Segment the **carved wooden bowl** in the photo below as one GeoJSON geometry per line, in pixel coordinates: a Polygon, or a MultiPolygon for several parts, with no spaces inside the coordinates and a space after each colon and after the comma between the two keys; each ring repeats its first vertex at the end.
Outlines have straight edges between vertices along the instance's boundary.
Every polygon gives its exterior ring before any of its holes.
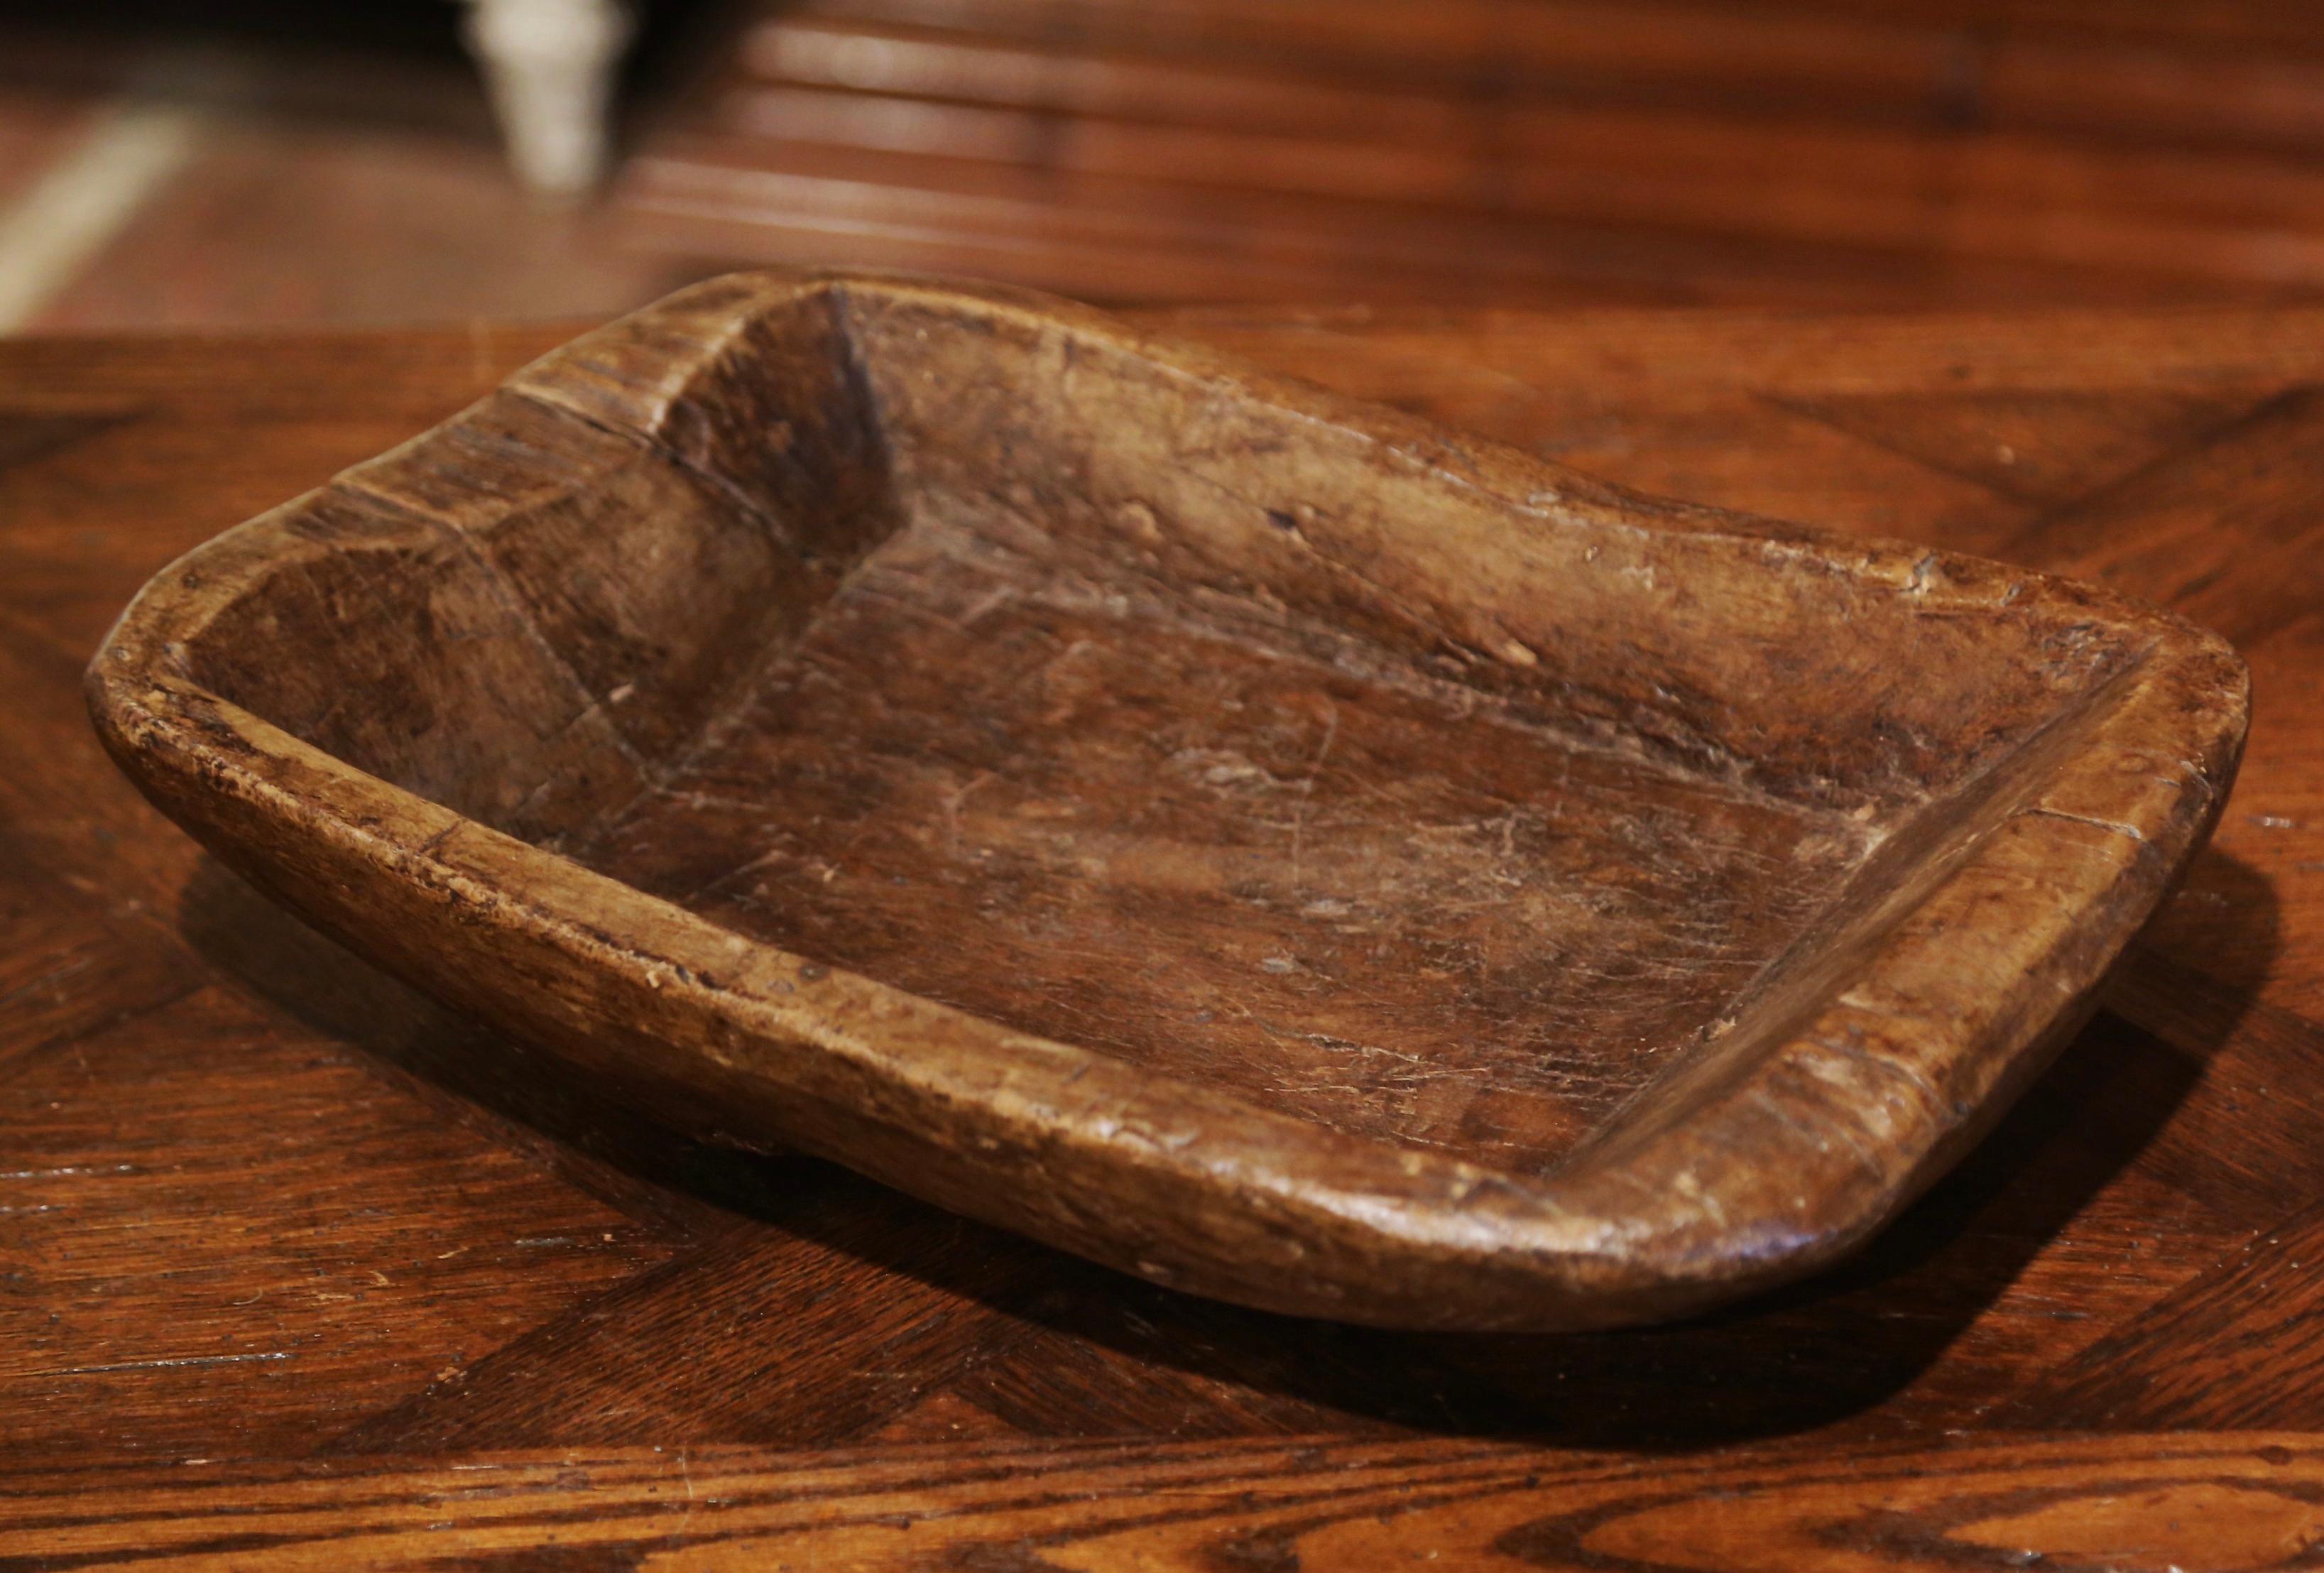
{"type": "Polygon", "coordinates": [[[91,702],[109,748],[149,795],[235,868],[353,948],[713,1138],[822,1153],[915,1194],[1169,1284],[1276,1309],[1413,1327],[1549,1329],[1670,1318],[1805,1272],[1861,1243],[1959,1155],[2037,1069],[2218,812],[2246,726],[2245,671],[2217,638],[2101,591],[1935,552],[1859,542],[1642,498],[1032,296],[881,278],[747,274],[696,287],[555,353],[454,421],[193,552],[142,592],[91,668],[91,702]]]}

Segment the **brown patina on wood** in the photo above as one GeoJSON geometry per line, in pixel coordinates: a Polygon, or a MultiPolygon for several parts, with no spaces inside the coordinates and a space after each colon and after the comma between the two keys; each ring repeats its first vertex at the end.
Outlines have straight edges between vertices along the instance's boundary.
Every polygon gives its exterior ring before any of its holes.
{"type": "Polygon", "coordinates": [[[1561,1328],[1671,1317],[1810,1271],[1861,1242],[1955,1159],[2041,1066],[2218,812],[2244,737],[2244,668],[2216,637],[2107,592],[1940,552],[1881,546],[1641,497],[1034,296],[888,279],[768,274],[717,280],[572,343],[447,424],[199,549],[146,588],[91,667],[91,703],[112,753],[154,801],[281,901],[405,976],[627,1089],[670,1121],[743,1145],[788,1144],[1155,1280],[1262,1307],[1396,1326],[1561,1328]]]}

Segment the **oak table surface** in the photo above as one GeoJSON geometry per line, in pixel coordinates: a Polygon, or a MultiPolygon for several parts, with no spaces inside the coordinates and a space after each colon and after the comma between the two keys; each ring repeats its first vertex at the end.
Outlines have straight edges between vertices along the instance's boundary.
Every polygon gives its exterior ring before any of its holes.
{"type": "Polygon", "coordinates": [[[1684,1327],[1582,1337],[1411,1337],[1304,1323],[1171,1295],[908,1201],[831,1167],[693,1149],[552,1078],[272,911],[143,805],[100,754],[81,708],[80,667],[133,589],[175,553],[436,421],[564,336],[560,329],[0,343],[0,1567],[90,1565],[137,1551],[234,1568],[484,1559],[511,1567],[781,1565],[1746,1567],[2273,1566],[2324,1531],[2324,309],[1881,318],[1655,311],[1178,314],[1170,326],[1276,367],[1483,431],[1639,488],[2089,576],[2170,606],[2228,635],[2254,667],[2252,744],[2217,839],[2108,986],[2106,1008],[1983,1148],[1858,1261],[1799,1288],[1684,1327]]]}

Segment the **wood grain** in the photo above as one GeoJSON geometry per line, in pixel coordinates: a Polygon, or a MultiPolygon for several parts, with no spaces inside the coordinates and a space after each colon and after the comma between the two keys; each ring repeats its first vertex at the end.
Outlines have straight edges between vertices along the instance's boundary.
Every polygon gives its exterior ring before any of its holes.
{"type": "Polygon", "coordinates": [[[225,1427],[287,1445],[330,1421],[343,1391],[412,1391],[521,1332],[549,1310],[664,1258],[668,1247],[507,1153],[472,1154],[475,1138],[440,1124],[425,1106],[366,1072],[346,1050],[277,1026],[213,987],[171,1009],[166,1031],[141,1032],[136,1018],[23,1063],[7,1085],[14,1107],[0,1218],[14,1282],[38,1288],[0,1305],[10,1401],[0,1419],[0,1447],[14,1454],[57,1438],[93,1453],[189,1448],[225,1427]],[[375,1205],[378,1186],[457,1164],[447,1202],[471,1222],[451,1237],[423,1216],[375,1205]],[[172,1145],[165,1161],[89,1161],[124,1125],[167,1128],[172,1145]],[[261,1087],[274,1115],[264,1140],[252,1146],[247,1109],[261,1087]],[[231,1198],[215,1188],[214,1173],[240,1161],[250,1167],[231,1198]]]}
{"type": "MultiPolygon", "coordinates": [[[[2308,1457],[2324,1402],[2301,1380],[2303,1273],[2268,1271],[2287,1299],[2203,1296],[2249,1261],[2284,1268],[2263,1242],[2317,1203],[2312,1076],[2324,984],[2320,627],[2310,615],[2251,645],[2257,719],[2238,788],[2212,846],[2109,986],[2106,1007],[1985,1146],[1849,1269],[1719,1319],[1643,1334],[1435,1340],[1286,1321],[1136,1286],[995,1235],[1025,1262],[965,1343],[928,1346],[912,1402],[865,1431],[867,1374],[892,1368],[830,1313],[822,1344],[708,1309],[792,1305],[843,1277],[864,1305],[925,1303],[964,1272],[935,1211],[819,1165],[690,1149],[619,1106],[539,1097],[543,1078],[493,1074],[509,1053],[296,925],[194,855],[105,762],[80,714],[77,671],[133,589],[179,551],[456,412],[570,329],[0,343],[0,411],[71,416],[0,474],[0,736],[33,767],[0,772],[10,978],[46,978],[78,955],[110,957],[0,1005],[0,1153],[40,1148],[42,1168],[135,1165],[165,1207],[97,1208],[103,1176],[51,1178],[35,1212],[0,1214],[0,1294],[95,1376],[0,1378],[8,1556],[50,1563],[211,1542],[210,1561],[239,1556],[206,1507],[261,1504],[280,1491],[409,1504],[414,1557],[492,1556],[463,1464],[566,1476],[552,1523],[512,1532],[519,1546],[589,1534],[648,1554],[684,1509],[674,1435],[816,1448],[733,1466],[773,1473],[899,1467],[877,1512],[923,1512],[945,1481],[1028,1446],[1024,1467],[1058,1479],[1083,1437],[1150,1460],[1207,1437],[1224,1512],[1233,1484],[1367,1459],[1370,1513],[1412,1504],[1500,1437],[1539,1448],[1538,1480],[1612,1467],[1655,1503],[1705,1505],[1656,1556],[1681,1566],[1749,1566],[1754,1547],[1780,1544],[1789,1567],[1904,1556],[1983,1513],[2013,1526],[1935,1557],[1991,1565],[2046,1544],[2055,1566],[2268,1566],[2298,1555],[2307,1521],[2190,1462],[2196,1495],[2156,1498],[2108,1485],[2154,1458],[2308,1457]],[[1828,1511],[1871,1528],[1855,1541],[1781,1542],[1722,1494],[1781,1473],[1874,1483],[1828,1511]],[[127,1369],[185,1354],[272,1350],[287,1283],[367,1299],[306,1303],[293,1328],[316,1336],[292,1388],[265,1362],[127,1369]],[[654,1346],[581,1335],[591,1304],[642,1276],[669,1309],[654,1346]],[[2052,1444],[1991,1427],[2215,1426],[2242,1413],[2311,1437],[2124,1437],[2052,1444]],[[515,1246],[589,1218],[655,1245],[622,1280],[584,1251],[515,1246]],[[370,1425],[412,1439],[457,1435],[459,1454],[287,1462],[370,1425]],[[717,1369],[800,1371],[801,1405],[761,1386],[707,1403],[685,1354],[708,1348],[717,1369]],[[496,1262],[481,1277],[381,1288],[403,1269],[382,1243],[496,1262]],[[478,1451],[541,1441],[546,1415],[584,1420],[607,1447],[556,1447],[526,1465],[478,1451]],[[499,1407],[464,1405],[459,1374],[501,1352],[532,1388],[492,1379],[499,1407]],[[184,1120],[173,1090],[229,1076],[233,1119],[184,1120]],[[2137,1403],[2107,1402],[2078,1356],[2105,1340],[2137,1403]],[[225,1211],[296,1249],[212,1245],[202,1221],[225,1211]],[[149,1095],[106,1066],[165,1068],[191,1045],[195,1062],[149,1095]],[[1904,1478],[1963,1482],[1959,1509],[1931,1508],[1904,1478]],[[318,1208],[279,1188],[275,1152],[293,1152],[318,1208]],[[2238,1315],[2285,1329],[2259,1346],[2235,1340],[2238,1315]],[[492,1344],[467,1331],[485,1304],[509,1312],[492,1344]],[[65,1257],[137,1269],[61,1280],[65,1257]],[[1989,1503],[2021,1489],[2041,1495],[2015,1521],[1989,1503]]],[[[2061,567],[2027,522],[2150,467],[2198,466],[2214,437],[2324,375],[2324,327],[2309,310],[1895,315],[1429,310],[1151,314],[1141,321],[1656,491],[1978,551],[2021,540],[2035,566],[2061,567]]],[[[2232,565],[2260,596],[2324,582],[2313,540],[2300,535],[2232,565]]],[[[1303,1566],[1380,1566],[1386,1543],[1308,1541],[1303,1566]]],[[[1470,1544],[1443,1518],[1411,1522],[1415,1554],[1470,1544]]],[[[292,1529],[309,1565],[346,1566],[346,1544],[292,1529]]],[[[2253,469],[2222,466],[2215,504],[2232,510],[2253,469]]],[[[870,1565],[912,1555],[892,1539],[852,1545],[870,1565]]],[[[1064,1534],[1075,1509],[1046,1502],[1029,1514],[1064,1534]]],[[[1169,1482],[1131,1470],[1146,1512],[1169,1482]]]]}
{"type": "Polygon", "coordinates": [[[1742,1452],[1714,1459],[1629,1459],[1462,1444],[1301,1439],[1070,1447],[997,1444],[800,1455],[730,1448],[595,1449],[342,1466],[235,1466],[203,1459],[170,1470],[16,1476],[0,1493],[0,1536],[26,1550],[9,1568],[439,1568],[447,1555],[506,1565],[703,1567],[1000,1566],[1041,1569],[1383,1567],[1414,1561],[1461,1567],[1755,1570],[1923,1568],[1933,1566],[2268,1568],[2294,1567],[2324,1529],[2324,1455],[2310,1434],[2252,1431],[1978,1443],[1859,1453],[1742,1452]]]}

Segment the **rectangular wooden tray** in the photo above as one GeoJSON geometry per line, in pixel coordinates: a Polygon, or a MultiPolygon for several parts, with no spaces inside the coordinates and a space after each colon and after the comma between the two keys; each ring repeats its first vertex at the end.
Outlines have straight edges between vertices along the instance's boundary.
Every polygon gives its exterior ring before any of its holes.
{"type": "Polygon", "coordinates": [[[150,797],[239,871],[362,953],[715,1139],[823,1153],[915,1194],[1169,1284],[1271,1309],[1415,1328],[1572,1328],[1673,1317],[1809,1271],[1860,1243],[1955,1159],[2036,1070],[2218,812],[2246,726],[2245,671],[2215,637],[2101,591],[1940,553],[1840,539],[1643,498],[1033,296],[888,278],[759,273],[711,282],[574,342],[447,424],[198,550],[144,589],[90,668],[90,703],[109,749],[150,797]]]}

